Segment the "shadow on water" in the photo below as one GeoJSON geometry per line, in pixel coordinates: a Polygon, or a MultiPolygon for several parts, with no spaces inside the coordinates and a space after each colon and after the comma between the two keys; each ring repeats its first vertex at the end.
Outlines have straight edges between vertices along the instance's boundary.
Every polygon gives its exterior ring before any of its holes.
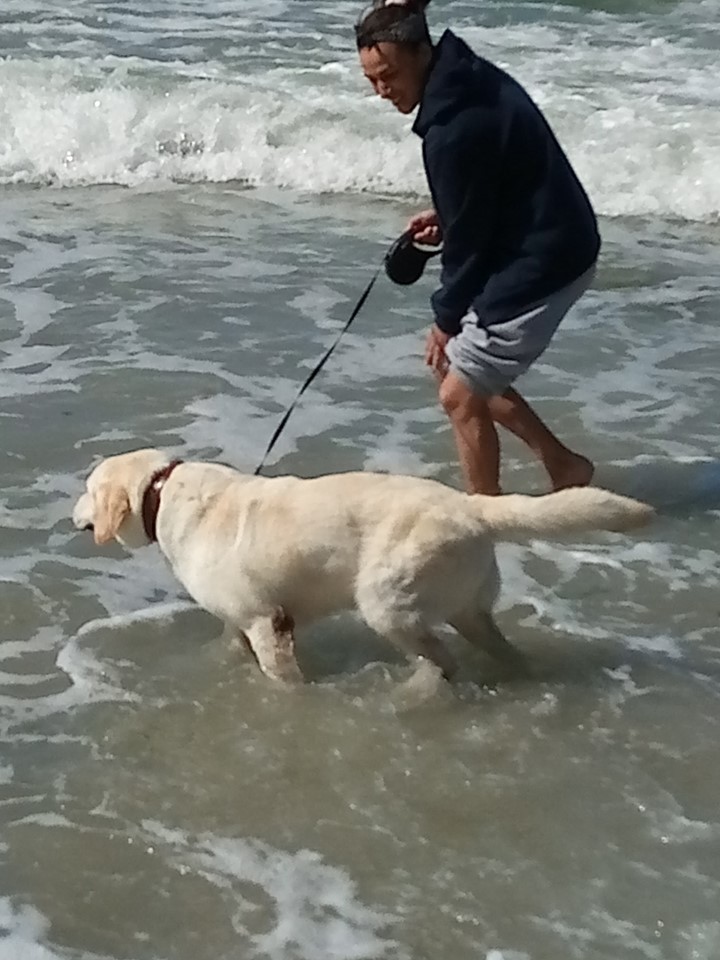
{"type": "Polygon", "coordinates": [[[662,513],[688,513],[720,508],[720,459],[692,459],[682,460],[659,457],[640,457],[631,461],[610,463],[599,465],[595,473],[594,484],[605,489],[646,502],[662,513]]]}

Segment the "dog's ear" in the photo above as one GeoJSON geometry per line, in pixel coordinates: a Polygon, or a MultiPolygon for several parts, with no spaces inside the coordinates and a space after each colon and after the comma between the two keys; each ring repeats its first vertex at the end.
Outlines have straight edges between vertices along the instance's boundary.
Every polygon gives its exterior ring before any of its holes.
{"type": "Polygon", "coordinates": [[[93,522],[95,544],[103,544],[109,542],[117,533],[122,523],[131,510],[128,496],[125,490],[109,483],[102,483],[94,493],[94,515],[93,522]]]}

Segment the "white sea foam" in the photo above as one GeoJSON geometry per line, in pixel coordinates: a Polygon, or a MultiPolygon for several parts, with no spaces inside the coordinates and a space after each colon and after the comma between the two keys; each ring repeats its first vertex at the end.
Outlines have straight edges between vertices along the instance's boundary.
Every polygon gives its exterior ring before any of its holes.
{"type": "Polygon", "coordinates": [[[188,610],[196,609],[196,605],[191,602],[176,601],[168,603],[157,604],[142,610],[137,610],[129,613],[99,618],[87,622],[77,631],[76,638],[79,639],[100,630],[121,630],[133,624],[152,621],[169,622],[179,613],[188,610]]]}
{"type": "Polygon", "coordinates": [[[486,960],[533,960],[526,952],[519,952],[512,950],[507,950],[491,949],[486,956],[486,960]]]}
{"type": "Polygon", "coordinates": [[[32,905],[18,902],[8,897],[1,897],[0,902],[0,960],[72,960],[104,960],[99,955],[83,951],[75,951],[71,954],[59,948],[51,948],[44,943],[49,930],[50,924],[44,915],[32,905]]]}
{"type": "MultiPolygon", "coordinates": [[[[159,604],[126,613],[97,618],[82,625],[74,636],[68,639],[59,650],[56,660],[57,665],[70,679],[72,686],[60,696],[55,708],[104,701],[139,701],[139,696],[123,688],[120,671],[111,663],[96,656],[92,644],[96,634],[107,631],[120,631],[139,623],[168,623],[183,611],[195,609],[195,605],[187,600],[159,604]]],[[[53,698],[46,698],[49,703],[53,698]]]]}
{"type": "Polygon", "coordinates": [[[50,924],[46,917],[32,905],[6,897],[0,897],[0,960],[109,960],[84,950],[68,952],[59,948],[52,948],[44,943],[49,931],[50,924]]]}
{"type": "Polygon", "coordinates": [[[173,864],[181,873],[198,872],[214,885],[231,892],[238,880],[258,887],[272,900],[274,917],[265,932],[257,934],[245,929],[242,910],[235,910],[233,922],[238,933],[249,935],[258,955],[274,960],[282,960],[291,954],[301,960],[370,960],[387,957],[406,957],[405,951],[396,941],[382,936],[382,930],[395,918],[366,906],[360,901],[355,884],[346,871],[328,864],[314,851],[303,849],[290,853],[256,840],[223,837],[207,833],[194,840],[181,830],[169,829],[156,821],[143,821],[144,838],[163,848],[173,864]]]}
{"type": "MultiPolygon", "coordinates": [[[[409,132],[410,123],[367,92],[350,44],[328,61],[329,47],[313,49],[300,63],[292,45],[273,47],[272,56],[259,52],[250,74],[243,58],[190,64],[111,55],[7,59],[0,62],[0,78],[5,91],[0,130],[0,183],[117,184],[133,185],[166,181],[239,181],[316,193],[353,191],[397,196],[426,195],[418,140],[409,132]]],[[[509,69],[534,95],[555,127],[599,211],[608,215],[655,215],[700,220],[715,220],[720,214],[720,138],[717,88],[706,82],[715,52],[677,34],[675,18],[633,23],[600,15],[586,19],[580,32],[576,21],[484,27],[460,25],[459,30],[475,48],[509,69]]]]}
{"type": "Polygon", "coordinates": [[[684,960],[715,960],[720,953],[720,921],[710,921],[691,924],[687,929],[680,932],[679,939],[682,946],[679,956],[684,960]]]}

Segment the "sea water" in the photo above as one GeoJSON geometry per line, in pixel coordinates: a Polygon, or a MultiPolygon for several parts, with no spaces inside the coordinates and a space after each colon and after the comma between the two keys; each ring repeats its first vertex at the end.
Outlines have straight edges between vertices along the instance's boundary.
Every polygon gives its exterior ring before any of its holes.
{"type": "MultiPolygon", "coordinates": [[[[461,669],[454,687],[411,707],[397,696],[410,671],[398,655],[348,616],[318,626],[298,639],[299,658],[312,682],[300,691],[277,690],[221,639],[219,623],[195,608],[154,547],[129,556],[116,545],[99,548],[68,519],[89,468],[101,457],[145,445],[254,470],[282,413],[341,326],[409,214],[428,204],[419,148],[407,119],[373,96],[356,63],[352,27],[360,8],[344,0],[131,0],[125,2],[5,0],[0,16],[0,528],[0,960],[437,960],[715,960],[720,954],[720,733],[718,368],[720,165],[720,7],[717,0],[482,3],[435,1],[428,12],[435,36],[447,25],[525,84],[552,122],[599,212],[604,242],[598,277],[520,387],[566,443],[597,461],[597,482],[654,503],[658,520],[642,531],[500,546],[504,586],[497,619],[532,664],[532,676],[519,678],[447,636],[461,669]]],[[[453,443],[422,358],[435,265],[415,287],[400,289],[381,277],[355,324],[294,413],[268,464],[267,474],[391,469],[460,484],[453,443]]],[[[540,493],[548,482],[518,443],[503,437],[504,489],[540,493]]]]}

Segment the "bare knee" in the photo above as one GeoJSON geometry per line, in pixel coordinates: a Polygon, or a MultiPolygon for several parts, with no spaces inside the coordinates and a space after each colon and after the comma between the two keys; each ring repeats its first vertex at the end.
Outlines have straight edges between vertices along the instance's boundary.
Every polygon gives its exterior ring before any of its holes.
{"type": "Polygon", "coordinates": [[[459,378],[450,373],[444,379],[439,387],[439,397],[440,403],[451,421],[458,421],[491,419],[488,398],[475,393],[459,378]]]}
{"type": "Polygon", "coordinates": [[[488,408],[493,419],[498,421],[502,421],[511,417],[516,413],[516,404],[513,391],[508,390],[504,393],[487,397],[488,408]]]}

